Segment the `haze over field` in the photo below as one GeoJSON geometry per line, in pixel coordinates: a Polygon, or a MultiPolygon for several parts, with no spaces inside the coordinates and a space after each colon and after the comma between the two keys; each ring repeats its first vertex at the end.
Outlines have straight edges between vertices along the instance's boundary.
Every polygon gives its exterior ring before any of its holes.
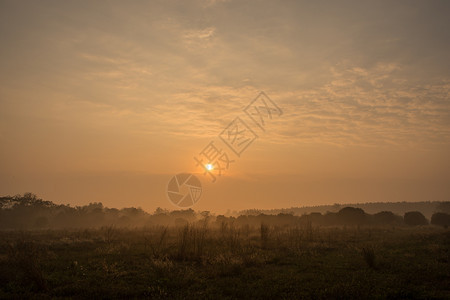
{"type": "Polygon", "coordinates": [[[173,175],[182,172],[196,173],[203,184],[203,195],[193,209],[221,212],[254,208],[263,209],[339,203],[417,201],[448,201],[450,197],[450,10],[449,1],[248,1],[103,1],[0,1],[0,196],[31,192],[46,200],[74,205],[100,202],[109,207],[139,207],[151,212],[157,207],[177,209],[166,197],[167,183],[173,175]],[[263,90],[282,109],[283,114],[266,122],[265,130],[252,126],[258,138],[237,158],[217,136],[237,116],[252,124],[242,110],[263,90]],[[196,164],[194,159],[213,140],[235,161],[214,184],[196,164]]]}

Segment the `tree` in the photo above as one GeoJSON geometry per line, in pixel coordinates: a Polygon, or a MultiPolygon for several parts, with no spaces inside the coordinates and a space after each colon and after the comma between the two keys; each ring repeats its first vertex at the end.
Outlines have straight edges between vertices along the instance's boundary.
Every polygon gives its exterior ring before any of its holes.
{"type": "Polygon", "coordinates": [[[412,226],[427,225],[428,223],[428,221],[422,213],[417,211],[413,211],[411,212],[406,212],[404,216],[404,220],[405,224],[412,226]]]}
{"type": "Polygon", "coordinates": [[[360,208],[349,207],[345,207],[340,210],[337,215],[338,215],[339,221],[343,223],[344,224],[354,225],[358,225],[363,224],[366,218],[365,212],[360,208]]]}
{"type": "Polygon", "coordinates": [[[162,209],[161,207],[157,207],[154,213],[154,215],[163,214],[167,214],[168,212],[168,210],[166,209],[162,209]]]}
{"type": "Polygon", "coordinates": [[[439,213],[434,213],[431,218],[431,224],[445,227],[446,229],[449,225],[450,227],[450,214],[437,212],[439,213]]]}
{"type": "Polygon", "coordinates": [[[378,213],[377,213],[372,216],[373,222],[376,224],[390,224],[401,223],[402,221],[402,217],[395,214],[390,211],[383,211],[378,213]]]}

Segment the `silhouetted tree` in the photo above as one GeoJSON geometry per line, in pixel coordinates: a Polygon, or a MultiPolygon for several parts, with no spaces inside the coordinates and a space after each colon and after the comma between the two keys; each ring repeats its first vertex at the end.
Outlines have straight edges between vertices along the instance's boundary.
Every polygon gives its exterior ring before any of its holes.
{"type": "Polygon", "coordinates": [[[193,209],[189,208],[191,209],[184,210],[180,210],[172,211],[169,215],[173,218],[180,218],[184,219],[189,222],[191,222],[195,220],[195,217],[196,215],[193,209]]]}
{"type": "Polygon", "coordinates": [[[162,214],[166,214],[170,212],[166,209],[162,209],[161,207],[157,207],[154,213],[155,215],[162,214]]]}
{"type": "Polygon", "coordinates": [[[349,207],[345,207],[340,210],[337,215],[339,219],[339,221],[343,223],[343,224],[354,225],[359,225],[363,224],[366,220],[366,215],[364,211],[360,208],[349,207]]]}
{"type": "Polygon", "coordinates": [[[405,224],[412,226],[426,225],[429,223],[428,222],[424,215],[420,212],[416,211],[411,211],[413,212],[406,212],[404,216],[404,220],[405,224]]]}
{"type": "Polygon", "coordinates": [[[433,214],[431,218],[431,224],[435,225],[444,226],[446,229],[449,225],[450,227],[450,214],[438,212],[438,213],[433,214]]]}
{"type": "Polygon", "coordinates": [[[389,211],[383,211],[378,213],[377,213],[372,216],[373,223],[376,224],[385,225],[389,225],[399,223],[403,222],[402,221],[402,217],[395,214],[389,211]]]}

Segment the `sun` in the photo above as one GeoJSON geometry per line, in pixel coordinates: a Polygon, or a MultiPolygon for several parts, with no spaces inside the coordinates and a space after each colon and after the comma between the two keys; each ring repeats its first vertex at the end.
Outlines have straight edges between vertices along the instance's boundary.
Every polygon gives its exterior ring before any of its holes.
{"type": "Polygon", "coordinates": [[[206,164],[205,166],[208,171],[212,171],[214,168],[213,164],[206,164]]]}

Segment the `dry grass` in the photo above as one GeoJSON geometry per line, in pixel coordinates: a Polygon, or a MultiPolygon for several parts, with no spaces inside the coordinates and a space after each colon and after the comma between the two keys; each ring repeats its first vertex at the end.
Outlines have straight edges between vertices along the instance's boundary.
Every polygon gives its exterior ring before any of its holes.
{"type": "Polygon", "coordinates": [[[41,297],[110,298],[293,298],[448,298],[450,282],[449,251],[450,235],[448,230],[432,227],[414,228],[368,228],[346,227],[320,228],[307,224],[283,227],[262,224],[258,227],[238,227],[231,223],[223,223],[213,227],[206,218],[199,222],[178,227],[158,227],[131,229],[121,228],[102,228],[98,230],[68,231],[43,231],[31,232],[25,235],[13,232],[0,232],[0,279],[4,284],[0,288],[0,298],[26,298],[37,295],[41,297]],[[420,278],[412,275],[421,274],[420,278]]]}

